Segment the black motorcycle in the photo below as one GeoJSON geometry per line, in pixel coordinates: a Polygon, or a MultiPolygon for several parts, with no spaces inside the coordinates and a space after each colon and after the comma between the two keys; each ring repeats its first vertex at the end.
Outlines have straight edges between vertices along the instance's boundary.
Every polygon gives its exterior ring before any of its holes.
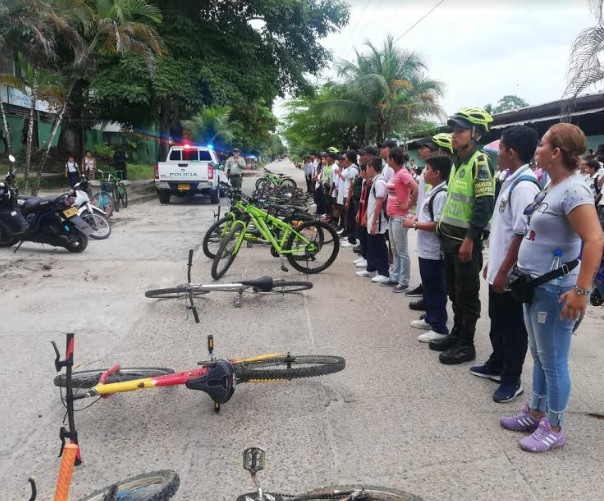
{"type": "Polygon", "coordinates": [[[18,203],[18,189],[16,185],[16,171],[14,165],[15,159],[12,155],[8,157],[12,164],[4,181],[0,183],[0,247],[10,247],[18,243],[15,253],[24,241],[42,243],[64,248],[71,252],[81,252],[85,250],[88,244],[88,235],[94,231],[78,214],[78,209],[74,204],[75,198],[68,193],[59,196],[41,197],[31,197],[18,203]]]}

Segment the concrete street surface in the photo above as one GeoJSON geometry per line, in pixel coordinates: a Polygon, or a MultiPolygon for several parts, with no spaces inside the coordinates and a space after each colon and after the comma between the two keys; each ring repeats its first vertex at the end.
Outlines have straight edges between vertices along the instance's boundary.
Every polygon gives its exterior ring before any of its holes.
{"type": "MultiPolygon", "coordinates": [[[[208,395],[178,387],[115,395],[76,414],[84,464],[75,470],[71,499],[78,499],[109,483],[152,470],[173,469],[181,475],[181,487],[174,500],[231,500],[254,488],[241,465],[241,453],[246,447],[259,446],[267,450],[267,468],[260,476],[264,489],[296,494],[329,484],[365,483],[399,489],[433,500],[601,500],[604,477],[604,421],[588,414],[604,414],[604,309],[591,307],[571,349],[572,396],[569,405],[567,447],[543,455],[524,453],[516,443],[523,436],[500,428],[499,417],[518,411],[530,392],[532,361],[528,354],[523,377],[525,395],[510,404],[496,404],[490,398],[497,385],[470,375],[468,366],[442,366],[437,355],[415,339],[422,332],[408,326],[418,316],[407,308],[410,299],[354,275],[353,251],[342,248],[334,265],[322,274],[306,277],[292,270],[284,274],[266,247],[243,248],[222,282],[267,275],[312,281],[315,288],[297,296],[244,296],[242,308],[234,308],[234,294],[213,292],[196,300],[203,321],[197,326],[181,301],[145,299],[144,290],[185,283],[187,250],[195,249],[194,281],[211,283],[210,262],[201,252],[201,240],[216,210],[206,198],[176,200],[163,207],[156,199],[130,206],[113,217],[113,233],[107,241],[92,241],[82,255],[27,242],[17,253],[0,248],[0,367],[2,439],[0,443],[0,500],[28,500],[27,477],[35,477],[40,490],[39,499],[51,499],[60,459],[58,433],[65,413],[54,380],[52,339],[64,350],[64,332],[76,332],[76,370],[106,368],[118,362],[124,367],[169,367],[178,370],[195,368],[198,361],[207,360],[206,335],[214,334],[217,357],[228,358],[289,350],[296,354],[339,354],[347,359],[347,368],[338,374],[277,384],[249,384],[238,386],[232,399],[216,415],[208,395]]],[[[483,363],[490,353],[486,291],[483,281],[483,315],[477,328],[477,363],[483,363]]],[[[294,176],[303,187],[303,173],[286,160],[269,167],[294,176]]],[[[418,284],[417,259],[413,248],[412,284],[418,284]]],[[[245,178],[245,187],[250,190],[256,178],[245,178]]],[[[410,246],[415,247],[415,234],[410,232],[410,246]]]]}

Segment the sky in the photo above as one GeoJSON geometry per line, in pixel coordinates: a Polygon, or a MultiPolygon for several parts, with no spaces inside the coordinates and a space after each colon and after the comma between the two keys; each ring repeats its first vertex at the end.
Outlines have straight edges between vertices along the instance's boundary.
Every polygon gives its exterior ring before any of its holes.
{"type": "MultiPolygon", "coordinates": [[[[379,48],[388,33],[394,35],[398,47],[415,51],[423,57],[430,77],[445,83],[445,94],[441,104],[448,115],[465,106],[483,106],[489,103],[496,105],[500,98],[508,94],[517,95],[532,105],[560,99],[565,89],[565,75],[572,42],[582,30],[596,23],[589,9],[589,0],[445,0],[405,35],[406,31],[438,4],[441,0],[348,0],[351,13],[349,24],[342,30],[323,39],[322,44],[333,52],[334,60],[355,60],[355,48],[362,52],[364,42],[369,40],[379,48]]],[[[335,64],[331,63],[321,76],[322,79],[335,77],[335,64]]],[[[284,116],[283,101],[278,101],[274,110],[279,118],[284,116]]]]}

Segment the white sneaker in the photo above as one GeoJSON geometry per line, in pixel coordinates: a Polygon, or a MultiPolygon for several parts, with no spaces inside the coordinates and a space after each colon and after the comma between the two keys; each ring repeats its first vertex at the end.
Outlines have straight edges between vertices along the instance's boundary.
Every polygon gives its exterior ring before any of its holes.
{"type": "Polygon", "coordinates": [[[354,247],[355,244],[353,244],[347,241],[344,242],[339,245],[344,248],[354,247]]]}
{"type": "Polygon", "coordinates": [[[418,319],[420,320],[415,320],[410,323],[410,326],[414,328],[427,330],[431,330],[431,325],[424,320],[426,319],[418,319]]]}
{"type": "Polygon", "coordinates": [[[417,339],[420,342],[425,343],[429,343],[430,341],[443,339],[444,338],[448,336],[446,335],[437,333],[432,330],[431,330],[419,335],[417,339]]]}
{"type": "Polygon", "coordinates": [[[372,282],[379,284],[386,283],[390,281],[389,276],[386,276],[377,274],[376,276],[372,278],[372,282]]]}
{"type": "Polygon", "coordinates": [[[357,258],[351,262],[356,265],[357,264],[360,262],[364,261],[364,258],[363,257],[359,257],[357,258]]]}
{"type": "Polygon", "coordinates": [[[367,263],[366,259],[362,259],[362,260],[357,262],[356,265],[358,267],[362,268],[366,268],[367,264],[367,263]]]}
{"type": "Polygon", "coordinates": [[[356,272],[356,275],[360,277],[374,277],[374,272],[370,272],[366,270],[364,270],[356,272]]]}

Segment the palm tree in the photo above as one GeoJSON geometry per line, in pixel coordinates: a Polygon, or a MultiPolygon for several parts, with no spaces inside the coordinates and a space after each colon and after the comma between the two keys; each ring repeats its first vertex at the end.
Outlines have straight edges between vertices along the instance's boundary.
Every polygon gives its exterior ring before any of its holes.
{"type": "Polygon", "coordinates": [[[563,104],[562,114],[564,120],[570,120],[570,114],[573,109],[576,98],[587,89],[604,81],[604,68],[601,61],[604,54],[604,0],[591,0],[590,3],[593,14],[596,19],[596,25],[582,31],[573,43],[567,69],[567,86],[564,93],[566,100],[563,104]]]}
{"type": "Polygon", "coordinates": [[[211,108],[202,107],[199,113],[194,116],[191,120],[186,120],[182,122],[183,129],[188,133],[189,137],[193,138],[205,144],[212,144],[216,141],[220,141],[225,144],[231,143],[237,134],[240,124],[236,121],[231,121],[231,108],[227,106],[221,106],[223,107],[211,108]]]}
{"type": "Polygon", "coordinates": [[[343,86],[345,93],[343,98],[326,103],[325,110],[326,117],[343,123],[364,125],[368,140],[382,141],[398,131],[405,132],[417,120],[443,115],[443,111],[437,101],[443,94],[444,85],[439,81],[427,78],[426,73],[427,66],[417,54],[396,48],[393,36],[388,35],[381,50],[368,41],[364,44],[369,50],[369,54],[362,54],[356,51],[356,62],[343,61],[339,65],[339,75],[345,78],[343,86]]]}

